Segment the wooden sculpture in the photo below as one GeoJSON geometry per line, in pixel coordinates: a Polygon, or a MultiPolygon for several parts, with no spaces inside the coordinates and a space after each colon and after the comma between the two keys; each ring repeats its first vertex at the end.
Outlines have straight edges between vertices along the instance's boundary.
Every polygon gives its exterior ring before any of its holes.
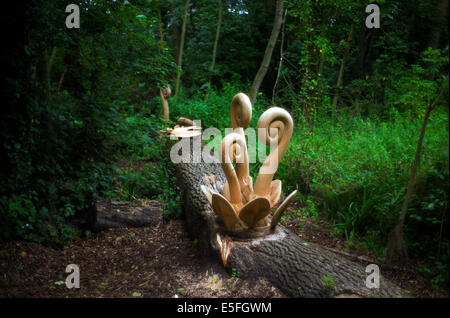
{"type": "Polygon", "coordinates": [[[168,98],[170,98],[171,94],[171,90],[169,86],[166,87],[160,90],[160,95],[163,107],[163,114],[164,120],[168,121],[169,119],[169,113],[168,98]]]}
{"type": "MultiPolygon", "coordinates": [[[[161,132],[170,136],[174,136],[178,138],[184,138],[197,136],[201,134],[201,127],[195,125],[193,121],[187,118],[181,117],[177,120],[177,125],[173,128],[167,128],[167,130],[161,132]]],[[[160,95],[163,106],[163,116],[164,120],[169,121],[169,110],[168,99],[172,94],[171,90],[169,86],[166,87],[160,90],[160,95]]]]}
{"type": "Polygon", "coordinates": [[[366,284],[367,271],[364,265],[352,261],[340,254],[308,242],[282,225],[279,221],[296,193],[292,191],[280,205],[281,181],[272,179],[291,137],[293,125],[290,115],[280,108],[269,109],[261,117],[257,125],[267,133],[260,136],[266,145],[273,141],[278,141],[278,147],[271,147],[271,151],[260,170],[254,185],[248,172],[247,146],[241,131],[248,126],[251,116],[251,108],[244,94],[237,94],[233,100],[230,112],[231,126],[236,129],[225,137],[221,145],[221,163],[206,145],[202,145],[202,162],[179,163],[174,167],[182,201],[186,227],[189,233],[198,243],[196,247],[202,256],[219,257],[228,270],[239,272],[241,278],[255,278],[269,281],[290,297],[408,297],[407,293],[380,275],[380,288],[369,288],[366,284]],[[327,288],[323,278],[332,276],[335,282],[333,289],[327,288]],[[275,128],[276,134],[270,134],[270,128],[275,128]],[[202,194],[198,192],[200,186],[202,194]]]}
{"type": "MultiPolygon", "coordinates": [[[[204,177],[205,185],[201,185],[202,192],[215,212],[223,222],[226,230],[233,232],[244,231],[248,229],[269,227],[269,215],[272,209],[278,202],[280,198],[282,185],[280,180],[273,180],[274,174],[291,138],[293,129],[293,120],[289,113],[282,108],[274,107],[263,113],[258,122],[258,127],[266,132],[262,141],[265,145],[272,145],[276,142],[276,146],[269,154],[261,167],[254,186],[253,180],[249,174],[249,166],[248,155],[244,130],[250,123],[252,112],[251,103],[247,95],[240,93],[233,98],[230,109],[230,120],[233,132],[224,137],[221,143],[221,166],[226,178],[225,185],[221,188],[212,175],[204,177]]],[[[275,212],[270,225],[270,229],[274,229],[296,192],[295,190],[284,201],[275,212]]]]}

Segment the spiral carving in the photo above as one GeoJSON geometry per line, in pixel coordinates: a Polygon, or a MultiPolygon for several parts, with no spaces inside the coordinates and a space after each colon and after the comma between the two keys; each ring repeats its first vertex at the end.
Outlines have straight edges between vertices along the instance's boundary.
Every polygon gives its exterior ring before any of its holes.
{"type": "MultiPolygon", "coordinates": [[[[252,107],[247,95],[240,93],[233,98],[230,109],[230,119],[233,132],[224,137],[221,143],[221,165],[227,181],[223,187],[215,186],[215,177],[204,178],[205,185],[201,185],[201,190],[217,215],[219,216],[228,231],[235,233],[255,228],[259,229],[268,228],[270,211],[280,199],[281,189],[281,180],[272,180],[274,174],[291,138],[293,129],[293,120],[288,112],[278,107],[274,107],[264,112],[258,122],[258,129],[264,131],[262,137],[258,132],[258,136],[264,144],[272,147],[271,151],[260,170],[253,190],[253,181],[249,173],[249,166],[246,140],[244,130],[250,123],[252,114],[252,107]],[[270,134],[274,127],[276,134],[270,134]],[[219,193],[217,188],[223,188],[219,193]]],[[[275,212],[271,228],[274,228],[295,193],[294,191],[275,212]]]]}
{"type": "Polygon", "coordinates": [[[226,177],[230,192],[230,201],[232,205],[242,205],[241,190],[239,181],[235,170],[232,164],[235,163],[242,163],[246,158],[247,149],[246,148],[245,138],[237,133],[230,133],[222,139],[221,146],[221,165],[226,177]]]}
{"type": "Polygon", "coordinates": [[[267,157],[261,167],[256,181],[254,187],[253,197],[262,196],[268,196],[270,189],[270,184],[277,169],[280,161],[287,147],[292,136],[293,128],[293,121],[291,115],[284,109],[277,107],[272,107],[262,114],[258,122],[258,136],[263,143],[270,146],[273,142],[277,142],[276,146],[267,157]],[[277,132],[275,135],[271,134],[271,128],[275,128],[277,132]],[[259,133],[260,129],[266,130],[263,137],[259,133]]]}

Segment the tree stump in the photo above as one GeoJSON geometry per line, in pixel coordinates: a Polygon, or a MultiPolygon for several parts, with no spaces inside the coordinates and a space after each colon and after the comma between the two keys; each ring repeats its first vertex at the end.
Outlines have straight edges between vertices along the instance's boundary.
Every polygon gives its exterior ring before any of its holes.
{"type": "MultiPolygon", "coordinates": [[[[181,190],[183,211],[186,221],[187,230],[192,237],[198,240],[198,244],[203,256],[212,256],[222,261],[227,270],[237,273],[243,278],[248,277],[264,277],[290,297],[409,297],[406,293],[389,281],[380,275],[380,287],[369,289],[366,285],[366,278],[371,273],[366,273],[365,268],[359,264],[351,261],[338,254],[305,241],[281,225],[279,225],[272,231],[268,228],[262,231],[253,230],[248,232],[245,237],[241,236],[236,236],[226,231],[221,220],[215,214],[200,190],[200,186],[204,184],[203,176],[214,175],[217,182],[225,183],[225,177],[218,159],[203,147],[202,158],[200,153],[191,153],[191,162],[176,164],[176,170],[177,182],[181,190]]],[[[201,136],[190,138],[191,142],[201,136]]]]}

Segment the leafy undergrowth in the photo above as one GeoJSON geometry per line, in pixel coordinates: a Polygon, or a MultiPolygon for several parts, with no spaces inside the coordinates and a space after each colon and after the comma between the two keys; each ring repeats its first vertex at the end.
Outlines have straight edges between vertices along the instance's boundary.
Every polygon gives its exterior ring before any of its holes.
{"type": "MultiPolygon", "coordinates": [[[[382,259],[389,232],[397,222],[417,144],[418,135],[421,125],[421,120],[407,120],[392,109],[392,121],[380,121],[375,119],[343,116],[332,122],[328,120],[317,121],[313,131],[303,126],[298,126],[284,157],[280,164],[277,175],[283,182],[284,191],[288,193],[296,188],[302,193],[296,196],[303,207],[295,214],[325,220],[330,224],[330,231],[337,236],[342,236],[350,244],[357,241],[367,249],[375,253],[378,258],[382,259]]],[[[409,204],[409,212],[405,224],[405,238],[409,254],[413,260],[421,260],[420,269],[427,274],[435,287],[440,288],[448,286],[449,245],[448,240],[448,189],[449,181],[448,158],[448,115],[444,112],[436,112],[428,125],[422,149],[414,194],[409,204]]]]}

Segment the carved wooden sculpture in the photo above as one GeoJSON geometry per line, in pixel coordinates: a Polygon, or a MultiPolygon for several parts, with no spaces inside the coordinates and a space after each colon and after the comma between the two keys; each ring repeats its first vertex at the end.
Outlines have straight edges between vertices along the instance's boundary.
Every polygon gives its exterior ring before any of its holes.
{"type": "Polygon", "coordinates": [[[168,98],[170,98],[171,94],[171,90],[169,86],[168,86],[163,89],[160,89],[160,96],[162,101],[163,107],[163,115],[164,119],[168,121],[169,119],[169,113],[168,98]]]}
{"type": "MultiPolygon", "coordinates": [[[[173,128],[167,128],[167,130],[162,132],[166,134],[174,136],[178,138],[182,138],[191,137],[197,136],[201,134],[201,127],[196,126],[194,122],[188,118],[180,117],[177,121],[177,125],[173,128]]],[[[160,95],[163,106],[163,114],[164,120],[169,121],[169,110],[168,99],[172,94],[171,90],[169,86],[168,86],[160,90],[160,95]]]]}
{"type": "MultiPolygon", "coordinates": [[[[274,172],[267,176],[258,176],[261,184],[269,184],[269,196],[263,186],[259,196],[247,181],[251,196],[262,199],[248,201],[245,194],[246,185],[242,186],[240,181],[245,173],[245,161],[237,164],[244,146],[237,130],[224,142],[224,149],[231,149],[228,163],[219,161],[206,145],[202,145],[201,160],[176,164],[175,168],[186,226],[190,235],[198,241],[198,251],[204,256],[219,257],[227,269],[238,271],[241,278],[251,277],[267,279],[290,297],[341,297],[345,296],[374,297],[409,297],[402,290],[380,275],[380,288],[367,288],[366,283],[367,272],[365,266],[349,260],[341,255],[304,240],[279,223],[280,218],[295,194],[291,193],[276,210],[268,226],[259,226],[257,222],[266,221],[264,214],[268,212],[267,201],[275,209],[282,183],[272,179],[274,172]],[[332,276],[335,282],[333,290],[324,285],[323,278],[332,276]],[[239,184],[242,203],[236,202],[235,197],[239,198],[239,192],[234,192],[239,184]],[[235,161],[235,171],[229,169],[235,161]],[[219,217],[224,223],[216,222],[219,217]]],[[[279,161],[289,140],[284,143],[280,140],[289,136],[289,121],[285,122],[278,117],[274,120],[265,120],[275,126],[283,128],[284,134],[280,138],[279,148],[268,157],[276,155],[279,161]]],[[[242,114],[240,107],[245,110],[246,98],[241,95],[232,100],[237,108],[232,112],[242,114]]],[[[245,123],[237,121],[236,126],[244,128],[245,123]]],[[[191,155],[198,158],[200,153],[192,150],[191,155]]],[[[201,136],[191,138],[193,143],[197,141],[201,136]]],[[[260,127],[267,124],[261,121],[260,127]]]]}
{"type": "MultiPolygon", "coordinates": [[[[202,185],[201,189],[214,211],[222,220],[227,230],[233,232],[256,228],[263,228],[269,226],[269,213],[279,200],[281,193],[281,180],[272,180],[274,174],[292,136],[293,124],[292,118],[288,112],[278,107],[271,108],[262,114],[258,122],[258,128],[265,130],[264,140],[260,140],[266,145],[272,145],[277,142],[276,146],[266,159],[259,172],[254,189],[252,179],[249,173],[248,155],[244,131],[250,122],[252,113],[251,103],[247,95],[240,93],[233,98],[230,109],[230,121],[234,132],[229,134],[221,142],[221,165],[227,181],[220,192],[214,177],[208,176],[207,186],[202,185]],[[271,135],[271,131],[276,133],[271,135]]],[[[297,191],[293,191],[275,212],[270,228],[274,229],[284,211],[297,191]]]]}

